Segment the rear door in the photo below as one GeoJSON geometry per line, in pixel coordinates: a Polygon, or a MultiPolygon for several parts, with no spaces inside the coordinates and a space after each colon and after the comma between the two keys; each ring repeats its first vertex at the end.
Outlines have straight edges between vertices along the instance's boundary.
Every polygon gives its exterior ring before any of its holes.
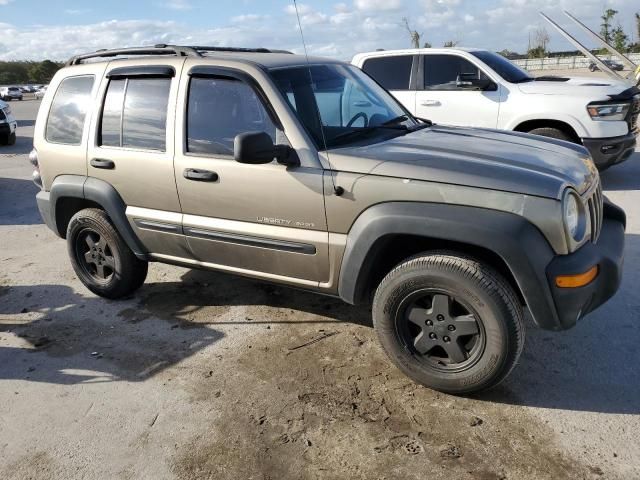
{"type": "Polygon", "coordinates": [[[174,144],[173,130],[178,82],[184,59],[176,58],[146,59],[144,65],[127,60],[112,62],[107,68],[98,97],[97,114],[93,127],[93,138],[88,147],[88,175],[109,183],[117,190],[127,207],[126,214],[135,232],[150,253],[170,255],[177,257],[190,257],[190,253],[181,230],[182,217],[173,170],[174,144]]]}
{"type": "Polygon", "coordinates": [[[408,55],[388,55],[367,59],[363,62],[362,69],[363,70],[397,98],[409,111],[415,114],[416,100],[415,80],[417,79],[417,66],[418,56],[408,55]]]}
{"type": "Polygon", "coordinates": [[[495,89],[485,91],[471,90],[458,87],[457,82],[459,76],[465,77],[472,76],[478,79],[485,79],[490,78],[475,63],[459,55],[453,54],[427,54],[422,56],[422,64],[420,69],[423,73],[421,85],[416,96],[416,115],[430,120],[436,123],[448,125],[496,128],[500,108],[501,88],[497,83],[495,89]]]}

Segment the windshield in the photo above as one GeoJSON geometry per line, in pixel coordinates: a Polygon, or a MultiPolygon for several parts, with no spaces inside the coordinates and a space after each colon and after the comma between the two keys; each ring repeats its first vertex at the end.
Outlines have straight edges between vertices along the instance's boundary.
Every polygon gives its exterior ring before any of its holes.
{"type": "Polygon", "coordinates": [[[492,52],[484,51],[472,51],[471,54],[482,61],[503,78],[510,83],[521,83],[535,80],[526,71],[517,66],[501,55],[492,52]]]}
{"type": "Polygon", "coordinates": [[[275,69],[270,72],[281,92],[320,150],[335,148],[358,142],[372,143],[386,139],[394,135],[400,135],[419,127],[418,122],[386,91],[360,70],[353,66],[338,64],[325,64],[275,69]]]}

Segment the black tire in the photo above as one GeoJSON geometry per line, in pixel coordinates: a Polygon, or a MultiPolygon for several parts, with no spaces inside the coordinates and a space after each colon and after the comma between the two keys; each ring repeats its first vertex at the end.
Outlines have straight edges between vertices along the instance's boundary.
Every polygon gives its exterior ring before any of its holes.
{"type": "Polygon", "coordinates": [[[9,135],[3,135],[5,136],[0,136],[0,144],[1,146],[5,146],[9,144],[9,135]]]}
{"type": "Polygon", "coordinates": [[[15,145],[16,141],[16,134],[17,133],[13,132],[8,136],[7,140],[6,145],[15,145]]]}
{"type": "Polygon", "coordinates": [[[541,127],[543,128],[538,128],[531,130],[527,133],[531,134],[536,135],[558,139],[570,142],[575,143],[574,139],[573,139],[567,134],[561,130],[555,128],[549,127],[541,127]]]}
{"type": "Polygon", "coordinates": [[[81,282],[90,290],[97,295],[111,299],[117,299],[129,295],[139,288],[145,281],[148,270],[148,263],[137,258],[129,248],[112,224],[108,216],[102,209],[82,209],[71,218],[67,231],[67,239],[68,251],[72,265],[81,282]]]}
{"type": "Polygon", "coordinates": [[[374,295],[373,314],[374,325],[383,348],[392,361],[407,375],[415,381],[432,389],[453,394],[467,394],[492,388],[501,382],[514,368],[524,345],[523,309],[515,292],[499,273],[484,263],[456,253],[442,251],[418,255],[398,265],[381,282],[374,295]],[[436,314],[444,304],[446,315],[436,314]],[[421,326],[417,327],[416,316],[421,326]],[[471,333],[475,327],[478,333],[471,333]]]}

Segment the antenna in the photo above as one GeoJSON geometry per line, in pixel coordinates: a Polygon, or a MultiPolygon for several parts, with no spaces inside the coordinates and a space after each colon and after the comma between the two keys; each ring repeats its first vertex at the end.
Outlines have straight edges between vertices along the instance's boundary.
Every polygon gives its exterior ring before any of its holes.
{"type": "MultiPolygon", "coordinates": [[[[344,194],[344,190],[341,186],[336,186],[335,179],[335,172],[331,164],[329,150],[328,152],[327,144],[320,112],[316,106],[316,111],[318,116],[322,138],[328,163],[331,171],[330,176],[335,196],[341,196],[344,194]]],[[[293,0],[295,10],[301,38],[305,55],[305,57],[309,71],[309,79],[312,80],[312,74],[308,54],[305,40],[302,28],[300,17],[296,0],[293,0]]]]}

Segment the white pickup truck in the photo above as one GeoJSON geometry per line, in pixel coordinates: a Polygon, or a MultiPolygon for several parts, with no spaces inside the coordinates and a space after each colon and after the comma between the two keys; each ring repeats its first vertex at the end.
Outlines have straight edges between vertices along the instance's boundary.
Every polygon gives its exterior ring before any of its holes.
{"type": "Polygon", "coordinates": [[[603,170],[630,157],[635,149],[640,109],[640,90],[631,84],[600,77],[560,77],[552,76],[534,77],[498,54],[481,49],[438,48],[368,52],[357,54],[351,62],[365,71],[387,89],[414,115],[442,124],[509,130],[542,135],[581,144],[589,150],[597,168],[603,170]]]}

